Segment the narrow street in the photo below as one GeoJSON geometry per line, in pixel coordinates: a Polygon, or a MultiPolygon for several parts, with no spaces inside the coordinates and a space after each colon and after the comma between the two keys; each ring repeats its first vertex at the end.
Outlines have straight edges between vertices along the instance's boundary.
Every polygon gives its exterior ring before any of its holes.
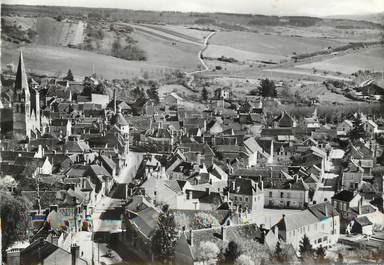
{"type": "MultiPolygon", "coordinates": [[[[105,195],[94,203],[95,207],[93,210],[93,232],[88,232],[82,231],[73,235],[73,242],[76,242],[80,246],[81,252],[81,257],[91,262],[93,257],[94,264],[115,264],[124,262],[124,264],[134,264],[138,262],[142,262],[138,257],[126,249],[122,248],[122,244],[118,244],[118,239],[108,243],[99,243],[92,240],[92,233],[96,234],[105,233],[113,233],[116,235],[122,232],[122,226],[121,219],[118,220],[114,219],[101,219],[100,217],[107,211],[112,211],[122,207],[123,202],[119,199],[112,198],[105,195]]],[[[120,184],[125,184],[131,182],[136,173],[138,167],[141,162],[142,157],[143,156],[137,153],[131,152],[128,157],[128,166],[114,179],[120,184]]]]}

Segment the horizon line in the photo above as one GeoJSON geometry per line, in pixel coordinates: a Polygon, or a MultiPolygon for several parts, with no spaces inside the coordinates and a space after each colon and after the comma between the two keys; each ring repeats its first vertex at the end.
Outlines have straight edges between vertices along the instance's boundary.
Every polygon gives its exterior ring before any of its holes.
{"type": "Polygon", "coordinates": [[[193,13],[206,14],[204,13],[213,14],[228,14],[241,15],[245,15],[258,16],[256,15],[265,16],[288,17],[302,17],[323,18],[327,18],[349,16],[358,15],[362,16],[367,15],[374,15],[384,13],[380,11],[374,12],[354,13],[346,14],[324,15],[317,15],[293,14],[288,13],[283,15],[279,14],[270,13],[272,14],[261,13],[239,12],[233,13],[235,12],[223,11],[198,11],[166,10],[144,9],[136,9],[120,7],[114,7],[92,6],[68,5],[59,5],[51,4],[53,5],[45,4],[41,5],[29,4],[24,4],[14,3],[16,4],[8,3],[1,3],[1,6],[19,6],[42,7],[53,7],[76,8],[95,9],[126,10],[133,11],[156,12],[168,12],[189,13],[193,13]]]}

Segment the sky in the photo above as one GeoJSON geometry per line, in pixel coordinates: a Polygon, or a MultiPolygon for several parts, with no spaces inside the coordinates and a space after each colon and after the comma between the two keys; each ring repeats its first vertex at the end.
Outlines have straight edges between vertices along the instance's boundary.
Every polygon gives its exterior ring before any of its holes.
{"type": "Polygon", "coordinates": [[[220,12],[243,13],[274,15],[297,15],[320,16],[346,15],[355,14],[366,14],[371,13],[384,12],[384,0],[2,0],[3,3],[8,4],[48,5],[69,6],[99,7],[116,8],[143,10],[176,11],[190,12],[188,11],[201,12],[220,12]]]}

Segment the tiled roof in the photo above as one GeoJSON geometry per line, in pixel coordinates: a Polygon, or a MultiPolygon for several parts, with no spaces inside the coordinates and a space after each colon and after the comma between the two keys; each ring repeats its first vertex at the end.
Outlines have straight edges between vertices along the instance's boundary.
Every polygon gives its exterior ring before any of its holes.
{"type": "Polygon", "coordinates": [[[339,200],[347,202],[350,202],[354,197],[355,199],[356,194],[353,191],[343,190],[333,196],[332,199],[339,200]]]}
{"type": "Polygon", "coordinates": [[[261,193],[261,191],[257,183],[250,179],[240,178],[236,178],[235,180],[230,182],[229,185],[229,192],[231,193],[245,195],[251,196],[257,193],[261,193]],[[234,182],[234,187],[233,185],[234,182]]]}
{"type": "Polygon", "coordinates": [[[316,223],[319,221],[317,217],[308,210],[305,210],[298,213],[284,216],[277,224],[279,228],[279,230],[291,231],[296,229],[307,225],[316,223]]]}
{"type": "Polygon", "coordinates": [[[320,220],[322,220],[326,217],[338,216],[339,214],[335,208],[334,208],[330,202],[324,202],[322,203],[316,204],[311,206],[308,208],[310,212],[320,220]]]}
{"type": "Polygon", "coordinates": [[[368,217],[367,216],[360,216],[362,217],[358,217],[354,220],[362,226],[366,226],[374,224],[368,219],[368,217]]]}

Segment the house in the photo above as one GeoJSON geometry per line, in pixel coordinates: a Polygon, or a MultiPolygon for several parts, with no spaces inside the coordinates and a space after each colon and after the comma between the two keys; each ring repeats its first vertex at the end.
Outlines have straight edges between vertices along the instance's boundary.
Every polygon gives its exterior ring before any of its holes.
{"type": "Polygon", "coordinates": [[[243,144],[245,151],[248,156],[248,160],[247,167],[249,167],[256,166],[258,162],[258,153],[262,154],[263,152],[263,150],[255,139],[254,137],[250,137],[243,142],[243,144]]]}
{"type": "Polygon", "coordinates": [[[282,175],[286,178],[284,179],[279,179],[273,178],[269,179],[265,179],[264,190],[264,195],[265,207],[278,208],[296,208],[301,209],[305,207],[310,202],[309,195],[309,186],[302,178],[298,178],[294,179],[286,173],[282,171],[282,175]]]}
{"type": "Polygon", "coordinates": [[[333,196],[332,199],[332,203],[333,207],[335,207],[337,211],[341,213],[345,213],[352,207],[358,207],[359,202],[361,199],[361,197],[357,192],[353,191],[343,190],[333,196]]]}
{"type": "Polygon", "coordinates": [[[162,100],[162,103],[169,107],[175,106],[179,106],[183,104],[184,100],[184,99],[179,96],[179,95],[174,92],[173,92],[169,94],[162,100]]]}
{"type": "Polygon", "coordinates": [[[279,115],[275,121],[275,127],[286,128],[292,128],[297,126],[297,123],[295,119],[285,111],[283,111],[280,116],[279,115]]]}
{"type": "Polygon", "coordinates": [[[350,232],[356,234],[361,234],[370,236],[373,235],[373,223],[365,216],[361,216],[363,217],[358,217],[351,221],[350,226],[350,232]]]}
{"type": "Polygon", "coordinates": [[[80,247],[76,245],[71,245],[71,252],[67,252],[67,251],[48,241],[43,239],[38,239],[31,243],[27,248],[21,249],[14,248],[7,251],[7,265],[40,264],[54,265],[56,264],[69,265],[89,265],[84,259],[80,258],[80,247]]]}
{"type": "Polygon", "coordinates": [[[258,183],[250,179],[241,178],[237,178],[229,182],[228,192],[230,201],[232,201],[234,209],[239,212],[258,213],[262,212],[264,208],[264,188],[262,180],[258,183]]]}
{"type": "Polygon", "coordinates": [[[348,163],[348,167],[344,169],[342,173],[341,180],[342,188],[346,190],[357,190],[358,188],[362,182],[364,173],[364,170],[352,160],[348,163]]]}
{"type": "Polygon", "coordinates": [[[288,244],[291,244],[297,252],[299,248],[300,242],[305,235],[308,237],[314,249],[318,248],[320,245],[326,248],[331,246],[337,243],[339,236],[339,227],[340,223],[338,213],[328,201],[320,204],[314,205],[298,213],[289,215],[284,215],[278,223],[272,226],[271,230],[277,230],[278,232],[279,239],[288,244]]]}
{"type": "Polygon", "coordinates": [[[127,248],[138,256],[143,260],[149,262],[152,260],[152,256],[151,239],[154,233],[157,226],[157,222],[160,211],[156,209],[153,205],[144,198],[144,196],[134,196],[125,209],[124,218],[124,222],[125,228],[122,233],[120,242],[127,248]]]}
{"type": "Polygon", "coordinates": [[[231,93],[231,88],[227,87],[222,87],[224,88],[219,88],[214,91],[214,97],[217,99],[222,99],[226,100],[230,99],[232,92],[231,93]]]}
{"type": "Polygon", "coordinates": [[[110,99],[109,95],[100,94],[96,94],[92,93],[91,96],[91,103],[96,104],[101,106],[101,108],[105,109],[110,100],[110,99]]]}
{"type": "Polygon", "coordinates": [[[190,183],[186,181],[180,180],[171,180],[160,178],[150,177],[140,186],[145,192],[146,196],[148,196],[155,205],[162,204],[168,204],[170,209],[187,209],[191,210],[200,209],[199,202],[196,198],[192,198],[190,190],[193,188],[190,183]]]}
{"type": "Polygon", "coordinates": [[[344,121],[338,124],[336,129],[338,137],[339,136],[346,136],[353,128],[353,124],[351,120],[344,120],[344,121]]]}
{"type": "Polygon", "coordinates": [[[45,128],[44,132],[46,133],[50,133],[59,137],[66,137],[71,135],[72,128],[72,124],[70,120],[68,119],[53,119],[48,126],[50,127],[46,128],[45,128]]]}

